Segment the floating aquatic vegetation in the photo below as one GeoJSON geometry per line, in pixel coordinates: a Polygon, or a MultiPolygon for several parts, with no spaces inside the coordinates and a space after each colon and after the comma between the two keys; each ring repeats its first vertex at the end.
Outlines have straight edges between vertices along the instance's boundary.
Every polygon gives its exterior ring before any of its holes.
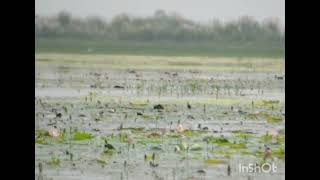
{"type": "Polygon", "coordinates": [[[153,132],[146,137],[151,138],[159,138],[162,136],[160,134],[156,132],[153,132]]]}
{"type": "Polygon", "coordinates": [[[103,159],[99,158],[95,160],[98,161],[96,162],[102,165],[108,164],[107,163],[107,161],[103,159]]]}
{"type": "Polygon", "coordinates": [[[145,137],[141,138],[136,142],[139,144],[147,145],[150,144],[161,144],[162,142],[163,141],[159,138],[143,138],[145,137]]]}
{"type": "Polygon", "coordinates": [[[114,149],[107,149],[102,152],[106,155],[111,156],[115,153],[116,153],[116,150],[114,149]]]}
{"type": "Polygon", "coordinates": [[[197,151],[202,150],[202,146],[199,144],[193,144],[190,146],[190,150],[193,151],[197,151]]]}
{"type": "Polygon", "coordinates": [[[252,133],[244,132],[238,131],[240,132],[234,132],[236,135],[236,137],[244,139],[252,138],[253,136],[253,134],[252,133]]]}
{"type": "Polygon", "coordinates": [[[144,158],[146,161],[150,161],[153,160],[153,154],[145,154],[144,158]]]}
{"type": "Polygon", "coordinates": [[[285,155],[285,150],[282,148],[278,148],[280,149],[274,149],[272,150],[272,154],[276,155],[281,156],[285,155]]]}
{"type": "Polygon", "coordinates": [[[38,136],[49,136],[49,132],[46,130],[38,129],[36,130],[35,131],[35,135],[38,136]]]}
{"type": "Polygon", "coordinates": [[[285,135],[278,135],[277,138],[277,143],[281,145],[284,145],[285,141],[285,135]]]}
{"type": "Polygon", "coordinates": [[[225,164],[228,162],[226,160],[214,159],[206,159],[204,162],[204,163],[209,164],[225,164]]]}
{"type": "Polygon", "coordinates": [[[199,136],[203,133],[208,133],[205,131],[193,130],[189,130],[187,129],[183,131],[183,134],[188,137],[192,137],[199,136]]]}
{"type": "Polygon", "coordinates": [[[259,115],[260,114],[254,113],[249,113],[248,115],[247,113],[247,118],[253,120],[254,120],[258,119],[259,115]]]}
{"type": "Polygon", "coordinates": [[[149,149],[154,150],[163,150],[161,146],[162,145],[155,145],[157,146],[153,146],[149,149]]]}
{"type": "Polygon", "coordinates": [[[92,134],[83,132],[76,132],[73,137],[74,140],[81,140],[92,139],[94,136],[92,134]]]}
{"type": "Polygon", "coordinates": [[[59,165],[60,165],[60,159],[57,157],[52,157],[47,163],[47,164],[56,166],[59,165]]]}
{"type": "Polygon", "coordinates": [[[247,148],[246,145],[247,144],[241,143],[237,144],[230,144],[229,147],[233,149],[243,149],[247,148]]]}
{"type": "Polygon", "coordinates": [[[274,123],[281,123],[282,121],[282,117],[280,116],[270,116],[268,117],[267,118],[267,122],[271,124],[274,123]]]}
{"type": "Polygon", "coordinates": [[[149,120],[154,119],[154,117],[150,115],[146,114],[143,114],[142,116],[145,120],[149,120]]]}
{"type": "Polygon", "coordinates": [[[179,148],[182,150],[186,150],[188,148],[188,144],[186,142],[182,142],[179,144],[179,148]]]}
{"type": "Polygon", "coordinates": [[[179,134],[175,133],[171,133],[166,136],[169,138],[180,138],[181,136],[179,134]]]}
{"type": "Polygon", "coordinates": [[[223,137],[218,137],[210,136],[209,135],[208,140],[210,143],[215,143],[221,145],[228,145],[230,143],[229,140],[223,137]]]}
{"type": "Polygon", "coordinates": [[[279,104],[280,101],[278,100],[263,100],[261,101],[263,105],[267,106],[268,105],[274,105],[279,104]]]}
{"type": "Polygon", "coordinates": [[[122,128],[122,130],[129,130],[134,133],[141,132],[143,132],[145,128],[143,127],[129,127],[127,128],[122,128]]]}
{"type": "Polygon", "coordinates": [[[47,139],[44,137],[36,137],[35,139],[35,143],[40,144],[47,144],[47,139]]]}
{"type": "Polygon", "coordinates": [[[264,135],[260,137],[262,138],[260,138],[262,142],[266,143],[270,142],[273,138],[273,136],[267,133],[264,135]]]}
{"type": "Polygon", "coordinates": [[[118,137],[120,142],[127,142],[128,138],[128,134],[124,132],[120,133],[119,133],[118,137]]]}
{"type": "Polygon", "coordinates": [[[54,136],[50,135],[49,131],[45,130],[38,129],[36,130],[35,131],[35,135],[36,135],[35,139],[35,143],[40,144],[41,144],[58,143],[64,141],[66,137],[66,133],[65,128],[61,133],[57,134],[54,134],[58,136],[56,136],[52,137],[54,136]]]}

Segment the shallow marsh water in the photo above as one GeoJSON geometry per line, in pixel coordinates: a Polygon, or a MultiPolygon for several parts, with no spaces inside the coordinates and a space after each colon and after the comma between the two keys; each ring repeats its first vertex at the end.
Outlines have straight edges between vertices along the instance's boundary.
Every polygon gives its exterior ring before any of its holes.
{"type": "Polygon", "coordinates": [[[36,178],[53,179],[173,179],[246,179],[284,179],[284,147],[284,126],[285,122],[284,91],[284,79],[276,77],[283,76],[284,72],[278,70],[272,71],[236,71],[216,72],[209,69],[195,71],[191,68],[163,69],[155,69],[146,67],[142,69],[126,68],[98,67],[94,65],[87,66],[83,65],[59,62],[53,65],[52,61],[46,62],[36,60],[35,109],[36,150],[35,169],[36,178]],[[274,152],[274,162],[277,167],[277,173],[239,173],[239,164],[256,163],[261,163],[263,157],[264,145],[268,145],[274,152]],[[56,125],[63,136],[55,138],[41,134],[56,125]],[[111,153],[104,153],[104,137],[115,147],[115,151],[111,153]],[[92,135],[92,139],[74,140],[76,132],[84,132],[92,135]],[[173,132],[179,119],[186,130],[184,133],[173,132]],[[150,159],[145,160],[144,155],[149,156],[155,153],[155,163],[157,167],[150,166],[150,159]],[[128,136],[134,139],[135,147],[128,148],[127,140],[128,136]],[[269,131],[279,131],[277,138],[265,134],[269,131]],[[158,104],[164,105],[164,110],[157,110],[152,107],[158,104]],[[227,173],[228,164],[231,168],[231,177],[227,173]],[[219,143],[217,139],[227,140],[227,143],[219,143]],[[208,137],[213,139],[209,142],[203,141],[208,137]],[[39,170],[39,163],[43,166],[40,174],[39,170]],[[187,103],[192,106],[189,110],[187,103]],[[176,146],[179,150],[175,151],[176,146]]]}

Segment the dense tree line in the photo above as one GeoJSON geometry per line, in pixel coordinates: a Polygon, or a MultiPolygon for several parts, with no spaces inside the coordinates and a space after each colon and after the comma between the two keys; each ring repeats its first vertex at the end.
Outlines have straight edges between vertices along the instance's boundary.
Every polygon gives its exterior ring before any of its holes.
{"type": "Polygon", "coordinates": [[[254,18],[247,16],[241,17],[237,20],[224,23],[218,20],[214,20],[209,23],[198,23],[183,17],[178,14],[174,13],[169,14],[162,10],[157,10],[152,17],[133,17],[126,14],[121,14],[116,16],[110,21],[106,21],[99,17],[75,18],[69,12],[61,12],[54,16],[47,17],[35,15],[35,37],[47,37],[45,38],[58,37],[85,38],[91,38],[117,40],[130,40],[151,41],[155,40],[184,41],[198,41],[249,42],[263,41],[264,42],[284,42],[284,33],[281,29],[279,22],[274,19],[267,19],[262,22],[257,22],[254,18]]]}

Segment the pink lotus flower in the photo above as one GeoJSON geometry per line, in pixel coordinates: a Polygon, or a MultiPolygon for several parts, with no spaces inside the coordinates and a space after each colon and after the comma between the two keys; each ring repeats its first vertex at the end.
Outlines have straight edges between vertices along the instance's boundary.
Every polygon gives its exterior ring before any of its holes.
{"type": "Polygon", "coordinates": [[[277,130],[273,129],[271,130],[270,131],[269,129],[268,134],[273,135],[271,136],[275,138],[278,137],[279,133],[277,130]]]}
{"type": "Polygon", "coordinates": [[[177,132],[181,133],[185,130],[182,124],[178,123],[176,127],[177,132]]]}
{"type": "Polygon", "coordinates": [[[53,137],[58,137],[59,136],[59,132],[57,128],[50,128],[48,131],[49,135],[53,137]]]}

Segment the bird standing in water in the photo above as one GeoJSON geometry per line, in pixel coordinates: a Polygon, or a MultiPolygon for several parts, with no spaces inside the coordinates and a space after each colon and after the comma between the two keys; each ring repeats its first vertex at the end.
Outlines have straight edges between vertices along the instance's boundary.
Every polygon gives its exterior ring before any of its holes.
{"type": "Polygon", "coordinates": [[[187,102],[187,108],[190,109],[191,109],[191,104],[190,106],[189,102],[187,102]]]}
{"type": "Polygon", "coordinates": [[[134,139],[133,138],[129,136],[127,141],[128,145],[128,150],[129,152],[130,147],[131,145],[134,150],[135,146],[134,139]]]}
{"type": "Polygon", "coordinates": [[[228,165],[227,169],[227,173],[229,177],[231,174],[231,169],[230,165],[228,165]]]}
{"type": "Polygon", "coordinates": [[[112,145],[107,142],[107,140],[103,140],[105,141],[105,143],[104,147],[108,149],[108,150],[112,150],[115,149],[112,145]]]}
{"type": "Polygon", "coordinates": [[[269,159],[273,160],[272,153],[272,152],[271,148],[267,147],[266,148],[264,154],[264,159],[263,157],[264,162],[267,158],[271,158],[269,159]]]}

